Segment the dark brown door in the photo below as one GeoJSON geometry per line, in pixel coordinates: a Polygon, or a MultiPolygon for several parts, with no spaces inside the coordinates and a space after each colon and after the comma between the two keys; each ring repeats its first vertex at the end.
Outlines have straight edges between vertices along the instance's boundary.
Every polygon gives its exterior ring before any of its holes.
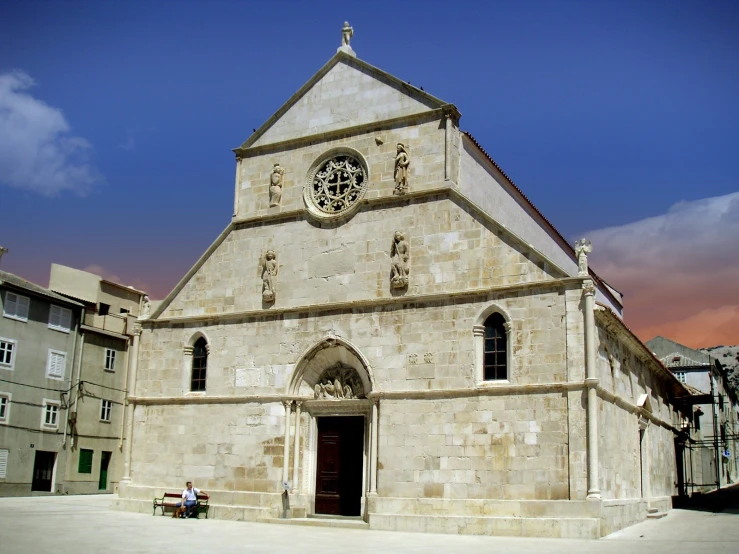
{"type": "Polygon", "coordinates": [[[35,491],[52,492],[52,480],[56,453],[44,451],[36,451],[33,473],[32,485],[31,490],[35,491]]]}
{"type": "Polygon", "coordinates": [[[351,417],[318,417],[318,438],[315,512],[321,514],[356,516],[360,515],[364,433],[364,417],[359,416],[351,417]]]}

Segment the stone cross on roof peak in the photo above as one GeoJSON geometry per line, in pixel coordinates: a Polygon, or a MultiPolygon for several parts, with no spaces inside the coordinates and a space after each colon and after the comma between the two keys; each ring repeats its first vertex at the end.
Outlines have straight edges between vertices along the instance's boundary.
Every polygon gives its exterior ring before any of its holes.
{"type": "Polygon", "coordinates": [[[346,20],[342,29],[342,41],[341,45],[337,50],[337,52],[343,52],[352,56],[356,58],[356,54],[350,45],[350,40],[353,35],[353,26],[352,28],[346,20]]]}

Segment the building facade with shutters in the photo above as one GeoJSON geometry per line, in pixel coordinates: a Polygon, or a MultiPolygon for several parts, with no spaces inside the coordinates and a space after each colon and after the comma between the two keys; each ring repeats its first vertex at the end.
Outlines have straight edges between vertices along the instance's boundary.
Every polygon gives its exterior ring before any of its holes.
{"type": "Polygon", "coordinates": [[[79,350],[78,331],[82,308],[81,304],[9,273],[0,270],[0,300],[2,307],[0,318],[0,496],[12,496],[64,492],[65,471],[69,458],[70,435],[66,426],[70,398],[73,392],[72,376],[79,350]]]}
{"type": "Polygon", "coordinates": [[[668,508],[676,487],[674,439],[686,423],[673,400],[687,391],[623,324],[621,296],[586,266],[590,243],[569,244],[470,135],[461,130],[458,108],[363,62],[347,44],[238,149],[233,216],[228,226],[142,326],[133,354],[123,476],[117,505],[123,509],[149,511],[152,497],[181,489],[187,479],[211,494],[211,515],[228,519],[271,520],[283,513],[283,489],[290,498],[290,516],[325,515],[359,516],[373,529],[536,536],[598,537],[668,508]]]}

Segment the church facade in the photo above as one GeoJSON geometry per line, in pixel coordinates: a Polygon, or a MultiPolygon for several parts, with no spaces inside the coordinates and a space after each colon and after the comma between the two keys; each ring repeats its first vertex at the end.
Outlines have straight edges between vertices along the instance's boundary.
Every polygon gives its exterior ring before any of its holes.
{"type": "Polygon", "coordinates": [[[170,294],[141,325],[131,358],[124,474],[116,503],[123,509],[147,511],[154,496],[181,488],[187,479],[211,495],[211,517],[256,521],[319,514],[361,517],[372,529],[533,536],[598,537],[646,518],[649,511],[667,511],[676,488],[674,441],[685,421],[673,402],[685,389],[623,324],[621,296],[586,266],[591,245],[583,239],[573,249],[472,137],[460,130],[458,109],[358,59],[346,39],[336,55],[237,150],[233,220],[170,294]],[[287,491],[291,510],[283,513],[283,491],[287,491]]]}

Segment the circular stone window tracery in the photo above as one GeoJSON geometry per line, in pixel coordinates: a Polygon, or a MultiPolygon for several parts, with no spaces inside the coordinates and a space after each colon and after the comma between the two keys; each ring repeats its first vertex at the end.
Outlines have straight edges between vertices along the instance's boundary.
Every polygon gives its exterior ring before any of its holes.
{"type": "Polygon", "coordinates": [[[347,215],[359,207],[359,204],[366,192],[368,184],[368,174],[366,164],[359,153],[348,149],[341,149],[325,154],[314,163],[308,176],[308,181],[304,190],[304,199],[311,213],[321,219],[332,219],[347,215]]]}

